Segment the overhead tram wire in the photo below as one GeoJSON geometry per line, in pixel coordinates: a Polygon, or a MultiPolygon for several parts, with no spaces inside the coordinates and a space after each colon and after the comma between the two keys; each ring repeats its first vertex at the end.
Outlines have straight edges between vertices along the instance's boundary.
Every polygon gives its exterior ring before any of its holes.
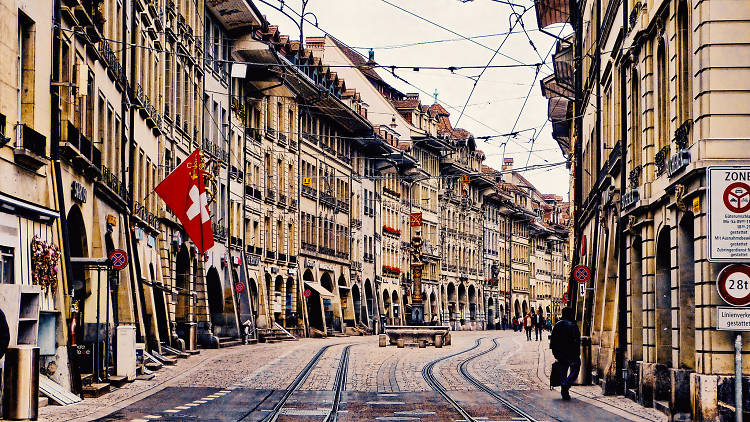
{"type": "MultiPolygon", "coordinates": [[[[523,15],[530,9],[528,8],[524,8],[523,12],[519,15],[514,12],[511,16],[517,15],[516,21],[510,26],[508,34],[503,39],[496,49],[495,49],[486,66],[484,67],[476,78],[472,78],[474,82],[460,113],[455,123],[457,127],[473,94],[481,78],[494,59],[498,54],[500,50],[508,39],[510,34],[519,22],[519,21],[523,19],[523,15]]],[[[537,70],[538,73],[538,67],[537,70]]]]}
{"type": "MultiPolygon", "coordinates": [[[[463,39],[477,45],[490,51],[494,51],[496,50],[484,44],[480,43],[473,39],[444,26],[418,14],[395,4],[387,0],[381,0],[381,2],[385,3],[404,12],[428,23],[462,38],[463,39]]],[[[497,53],[502,56],[511,60],[518,63],[525,63],[504,53],[497,53]]]]}
{"type": "MultiPolygon", "coordinates": [[[[390,3],[386,0],[381,0],[414,16],[426,21],[458,36],[468,40],[492,51],[494,51],[489,47],[470,39],[463,35],[442,26],[429,20],[390,3]]],[[[394,77],[423,93],[431,96],[432,94],[413,84],[395,73],[395,68],[390,67],[391,73],[394,77]]],[[[471,116],[466,113],[466,117],[485,127],[499,134],[502,132],[471,116]]],[[[302,16],[296,11],[293,8],[286,6],[286,8],[306,22],[314,24],[306,18],[302,16]]],[[[315,25],[316,28],[323,33],[335,38],[343,43],[340,39],[316,24],[315,25]]],[[[509,138],[525,151],[531,151],[513,138],[509,138]]],[[[259,0],[263,3],[274,9],[279,10],[279,8],[269,3],[265,0],[259,0]]],[[[456,111],[460,111],[458,108],[442,101],[442,104],[456,111]]],[[[549,163],[549,160],[541,157],[544,162],[549,163]]],[[[532,65],[538,69],[539,64],[532,65]]],[[[507,145],[508,140],[506,139],[505,144],[507,145]]],[[[532,82],[532,89],[534,85],[532,82]]]]}

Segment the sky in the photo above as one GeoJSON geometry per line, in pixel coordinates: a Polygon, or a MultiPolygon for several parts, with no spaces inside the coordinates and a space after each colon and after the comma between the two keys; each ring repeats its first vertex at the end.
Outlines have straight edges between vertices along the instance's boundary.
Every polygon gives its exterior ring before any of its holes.
{"type": "MultiPolygon", "coordinates": [[[[547,100],[541,95],[540,80],[551,73],[555,39],[538,31],[533,0],[512,0],[514,7],[503,0],[309,0],[305,11],[314,13],[315,17],[306,14],[313,23],[317,16],[318,28],[309,23],[304,24],[305,37],[323,35],[320,28],[366,56],[372,47],[378,65],[415,67],[428,66],[448,67],[473,66],[478,68],[457,70],[397,69],[395,78],[389,69],[377,68],[378,73],[390,84],[404,93],[419,92],[423,104],[433,104],[435,90],[439,101],[451,114],[450,119],[454,127],[467,129],[477,137],[497,135],[519,132],[516,136],[502,136],[478,141],[478,146],[486,155],[485,165],[501,169],[503,155],[514,158],[514,168],[550,163],[559,163],[565,160],[556,142],[551,136],[551,124],[547,120],[547,100]],[[482,74],[482,68],[490,62],[494,66],[517,65],[522,64],[527,66],[487,68],[482,74]],[[509,31],[520,15],[524,24],[518,23],[509,31]],[[481,75],[470,97],[474,81],[481,75]],[[443,27],[429,23],[421,17],[443,27]]],[[[569,174],[564,164],[551,168],[523,171],[523,175],[543,193],[554,193],[568,198],[569,174]]],[[[282,33],[298,40],[299,30],[295,23],[272,7],[282,5],[282,0],[253,0],[270,24],[279,26],[282,33]]],[[[294,18],[301,9],[301,0],[284,0],[284,9],[294,18]]],[[[567,34],[571,32],[570,26],[547,27],[548,32],[567,34]]]]}

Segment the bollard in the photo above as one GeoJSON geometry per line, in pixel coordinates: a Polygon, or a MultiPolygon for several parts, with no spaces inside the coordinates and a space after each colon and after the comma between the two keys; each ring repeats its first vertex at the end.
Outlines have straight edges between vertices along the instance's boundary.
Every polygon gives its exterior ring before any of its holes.
{"type": "Polygon", "coordinates": [[[426,348],[427,341],[425,340],[419,340],[419,348],[426,348]]]}
{"type": "Polygon", "coordinates": [[[591,364],[591,338],[587,336],[581,336],[581,363],[580,372],[578,377],[577,384],[582,385],[591,385],[592,381],[591,364]]]}
{"type": "Polygon", "coordinates": [[[134,326],[126,325],[121,325],[116,328],[116,368],[116,375],[125,377],[129,381],[134,381],[137,375],[136,354],[136,330],[134,326]]]}
{"type": "Polygon", "coordinates": [[[8,348],[5,356],[4,373],[3,379],[4,383],[2,406],[4,419],[19,420],[37,420],[38,414],[39,382],[39,346],[19,345],[8,348]]]}
{"type": "Polygon", "coordinates": [[[434,344],[436,348],[442,348],[443,344],[443,336],[439,334],[436,334],[434,337],[434,344]]]}
{"type": "Polygon", "coordinates": [[[449,346],[451,345],[451,336],[450,332],[446,334],[444,342],[444,345],[449,346]]]}
{"type": "Polygon", "coordinates": [[[386,334],[380,334],[379,337],[379,347],[386,347],[388,339],[386,334]]]}
{"type": "Polygon", "coordinates": [[[400,348],[404,348],[405,346],[405,340],[404,338],[401,338],[397,339],[397,347],[400,348]]]}

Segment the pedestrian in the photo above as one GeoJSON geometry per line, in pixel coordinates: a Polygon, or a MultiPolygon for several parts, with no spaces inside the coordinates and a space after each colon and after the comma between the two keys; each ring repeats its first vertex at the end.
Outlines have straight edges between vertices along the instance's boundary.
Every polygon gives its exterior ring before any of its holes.
{"type": "Polygon", "coordinates": [[[535,337],[536,341],[542,341],[542,332],[544,328],[546,320],[543,318],[541,308],[533,318],[533,324],[535,333],[535,337]]]}
{"type": "Polygon", "coordinates": [[[0,359],[2,359],[7,350],[10,340],[10,333],[9,329],[4,312],[0,308],[0,359]]]}
{"type": "Polygon", "coordinates": [[[570,400],[569,388],[577,377],[579,373],[581,363],[580,356],[580,330],[574,319],[574,309],[566,306],[562,311],[562,319],[557,322],[553,328],[550,339],[550,347],[556,360],[560,375],[561,395],[563,400],[570,400]]]}
{"type": "Polygon", "coordinates": [[[533,325],[533,322],[532,317],[530,312],[527,312],[527,313],[523,320],[523,327],[525,328],[527,341],[531,341],[531,333],[533,325]]]}
{"type": "Polygon", "coordinates": [[[551,332],[552,326],[552,322],[551,317],[547,317],[546,324],[546,330],[551,332]]]}

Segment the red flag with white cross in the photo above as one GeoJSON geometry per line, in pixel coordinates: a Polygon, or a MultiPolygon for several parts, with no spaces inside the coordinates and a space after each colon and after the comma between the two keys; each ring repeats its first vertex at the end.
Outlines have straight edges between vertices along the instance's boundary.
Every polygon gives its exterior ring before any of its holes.
{"type": "Polygon", "coordinates": [[[197,149],[179,166],[172,172],[155,188],[155,192],[160,196],[182,224],[187,234],[193,241],[201,255],[213,246],[214,242],[208,205],[208,200],[203,176],[204,166],[201,156],[201,150],[197,149]]]}

